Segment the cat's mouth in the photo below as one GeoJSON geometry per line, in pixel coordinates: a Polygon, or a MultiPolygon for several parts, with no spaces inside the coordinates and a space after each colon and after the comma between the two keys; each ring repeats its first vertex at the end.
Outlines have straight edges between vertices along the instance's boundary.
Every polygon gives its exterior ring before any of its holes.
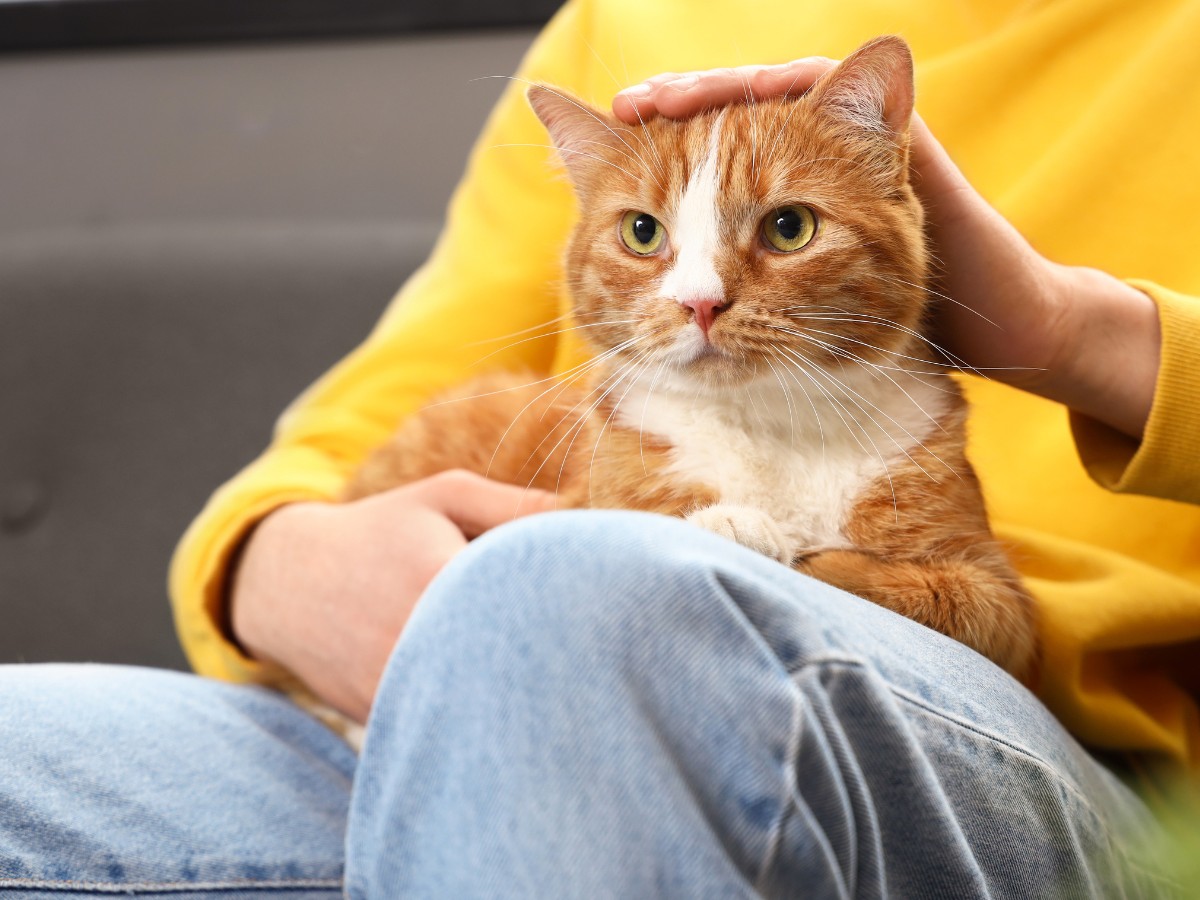
{"type": "Polygon", "coordinates": [[[679,376],[711,386],[730,386],[751,380],[758,374],[754,365],[740,354],[732,351],[718,335],[701,336],[695,332],[685,333],[676,339],[665,355],[669,366],[674,369],[679,376]]]}
{"type": "Polygon", "coordinates": [[[691,323],[677,332],[667,349],[668,360],[675,368],[685,371],[697,366],[711,365],[723,360],[728,359],[728,355],[718,342],[714,341],[711,334],[703,333],[691,323]]]}

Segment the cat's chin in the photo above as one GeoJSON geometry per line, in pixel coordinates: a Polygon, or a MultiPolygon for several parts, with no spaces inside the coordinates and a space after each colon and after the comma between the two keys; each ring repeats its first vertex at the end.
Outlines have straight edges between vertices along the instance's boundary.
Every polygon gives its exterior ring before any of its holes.
{"type": "Polygon", "coordinates": [[[685,358],[674,360],[673,370],[674,380],[678,383],[688,383],[693,390],[697,387],[714,391],[723,391],[742,386],[758,378],[758,372],[745,361],[712,344],[708,344],[694,350],[685,358]]]}

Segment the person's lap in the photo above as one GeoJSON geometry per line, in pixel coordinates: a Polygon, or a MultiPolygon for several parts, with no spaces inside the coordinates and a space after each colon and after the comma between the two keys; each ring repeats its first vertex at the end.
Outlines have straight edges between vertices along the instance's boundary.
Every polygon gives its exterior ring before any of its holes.
{"type": "Polygon", "coordinates": [[[1134,796],[1072,741],[1032,695],[974,653],[934,633],[679,522],[632,513],[570,513],[527,519],[480,538],[431,585],[388,666],[359,762],[341,741],[286,701],[267,692],[168,673],[90,666],[0,667],[0,890],[23,898],[138,890],[211,897],[338,895],[344,870],[350,896],[777,896],[804,886],[806,896],[1025,896],[1056,890],[1103,896],[1105,880],[1119,876],[1111,842],[1148,821],[1134,796]]]}

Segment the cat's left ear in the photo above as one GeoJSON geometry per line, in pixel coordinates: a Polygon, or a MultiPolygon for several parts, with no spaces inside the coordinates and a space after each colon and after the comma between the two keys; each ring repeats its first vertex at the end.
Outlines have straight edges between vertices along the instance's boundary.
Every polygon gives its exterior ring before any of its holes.
{"type": "Polygon", "coordinates": [[[834,108],[841,118],[860,128],[884,138],[895,147],[906,163],[908,130],[914,107],[914,72],[912,55],[907,43],[901,37],[890,35],[876,38],[860,47],[816,83],[809,95],[812,102],[834,108]]]}
{"type": "Polygon", "coordinates": [[[564,91],[542,84],[535,84],[528,89],[527,96],[531,106],[548,131],[553,142],[576,185],[580,186],[598,169],[614,166],[605,156],[608,151],[620,152],[625,142],[620,133],[623,128],[619,122],[564,91]]]}

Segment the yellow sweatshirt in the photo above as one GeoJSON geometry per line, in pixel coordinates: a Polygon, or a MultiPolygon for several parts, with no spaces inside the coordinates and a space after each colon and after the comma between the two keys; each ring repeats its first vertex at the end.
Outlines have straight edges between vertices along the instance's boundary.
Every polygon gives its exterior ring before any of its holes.
{"type": "Polygon", "coordinates": [[[171,586],[178,629],[192,663],[203,674],[239,681],[270,681],[275,674],[243,656],[223,633],[223,592],[232,556],[249,529],[270,510],[291,500],[332,498],[349,471],[432,393],[476,374],[481,356],[495,367],[564,371],[584,358],[576,339],[550,336],[518,343],[509,335],[547,323],[565,310],[560,254],[575,211],[569,187],[553,170],[545,135],[523,98],[526,79],[556,83],[604,108],[617,89],[662,71],[785,61],[808,54],[841,57],[875,34],[898,33],[911,43],[916,60],[918,109],[975,186],[1047,256],[1059,262],[1097,267],[1132,282],[1157,300],[1163,324],[1163,363],[1149,424],[1141,446],[1054,404],[981,379],[966,380],[973,411],[969,452],[979,472],[996,527],[1039,602],[1046,654],[1038,695],[1085,744],[1200,767],[1200,412],[1200,276],[1200,0],[818,0],[798,6],[741,0],[571,0],[546,28],[490,118],[449,208],[447,224],[430,260],[404,287],[369,339],[283,413],[270,449],[217,493],[183,539],[172,565],[171,586]]]}

